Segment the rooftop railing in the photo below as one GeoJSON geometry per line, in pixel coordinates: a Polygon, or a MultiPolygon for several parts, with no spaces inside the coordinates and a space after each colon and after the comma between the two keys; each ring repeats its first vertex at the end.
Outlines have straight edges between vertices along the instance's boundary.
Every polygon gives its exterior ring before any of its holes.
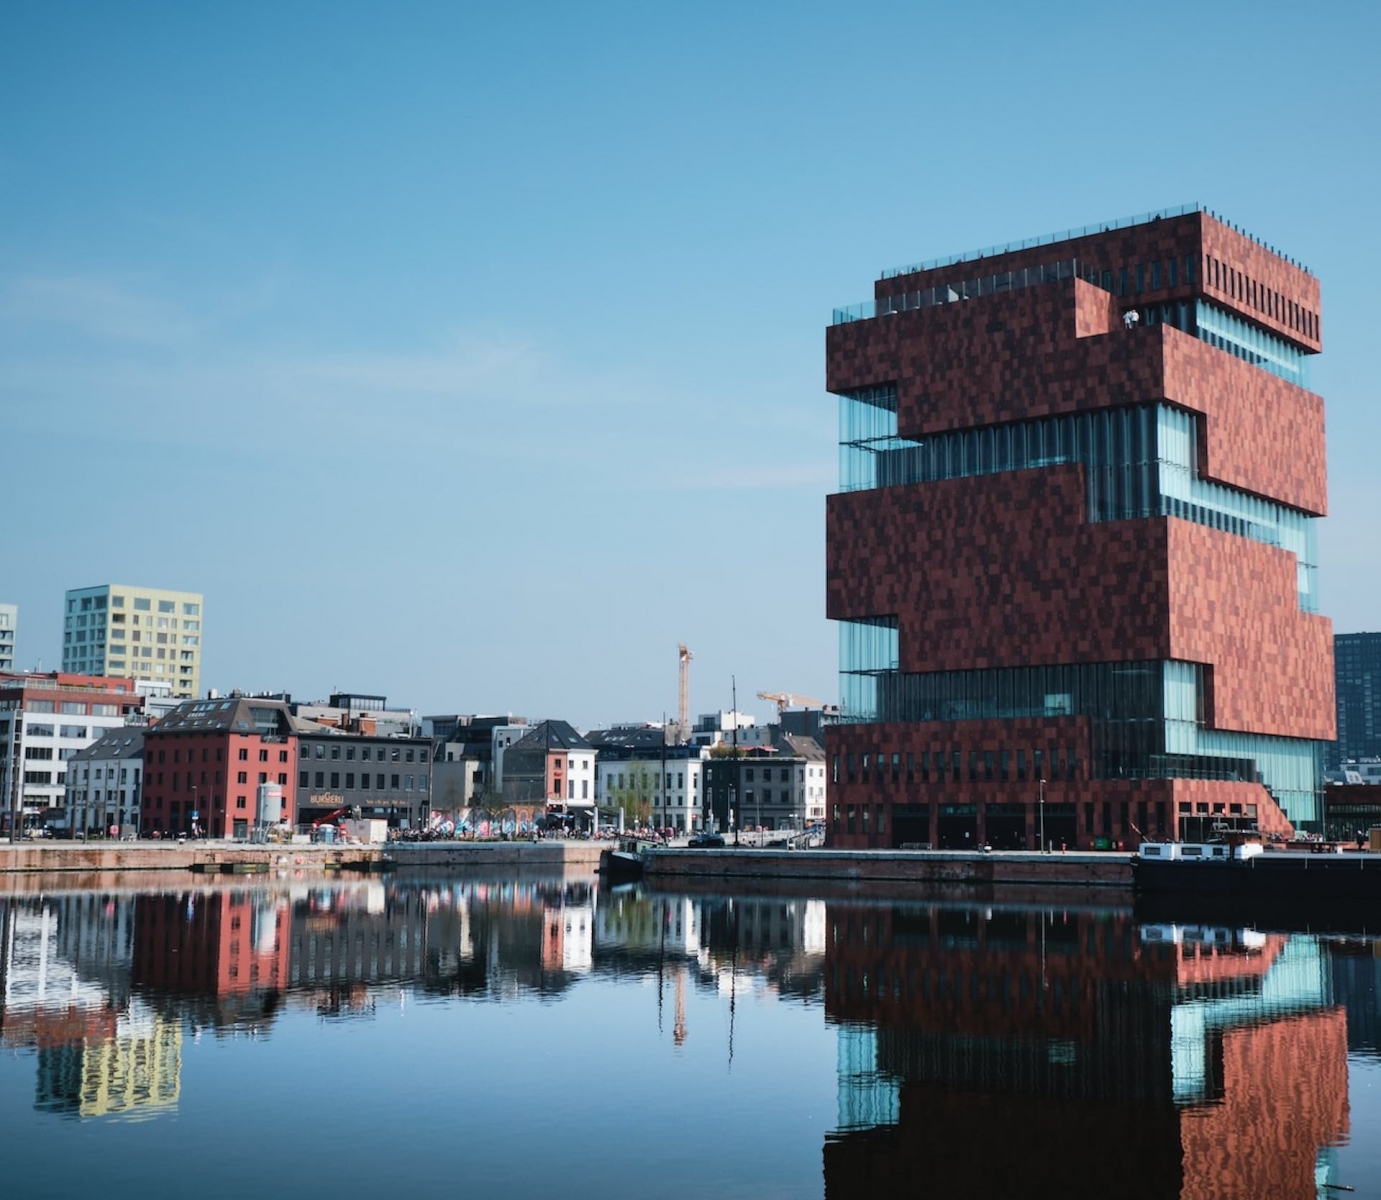
{"type": "Polygon", "coordinates": [[[1200,203],[1194,202],[1107,221],[1097,222],[1052,233],[986,247],[882,271],[880,279],[888,279],[996,255],[1013,252],[1149,223],[1156,220],[1173,218],[1197,212],[1203,212],[1302,270],[1308,271],[1307,267],[1200,203]]]}
{"type": "Polygon", "coordinates": [[[939,286],[834,309],[831,324],[836,325],[979,297],[1005,293],[1060,280],[1078,277],[1101,287],[1097,270],[1074,259],[1001,273],[975,279],[943,284],[939,286]]]}

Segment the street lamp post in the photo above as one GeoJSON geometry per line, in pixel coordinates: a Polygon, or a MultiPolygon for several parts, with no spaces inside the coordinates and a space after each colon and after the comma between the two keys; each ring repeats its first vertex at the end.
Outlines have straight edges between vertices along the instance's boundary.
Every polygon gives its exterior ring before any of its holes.
{"type": "Polygon", "coordinates": [[[1039,782],[1039,819],[1040,841],[1042,852],[1048,852],[1048,847],[1046,841],[1045,834],[1044,813],[1046,780],[1043,777],[1039,782]]]}

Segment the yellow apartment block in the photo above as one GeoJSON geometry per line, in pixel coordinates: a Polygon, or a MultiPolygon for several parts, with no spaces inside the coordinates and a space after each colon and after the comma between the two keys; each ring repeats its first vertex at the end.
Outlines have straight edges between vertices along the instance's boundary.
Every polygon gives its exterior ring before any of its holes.
{"type": "MultiPolygon", "coordinates": [[[[204,603],[202,594],[126,585],[109,584],[66,591],[65,600],[62,671],[82,674],[125,677],[165,687],[173,698],[181,700],[200,697],[204,603]]],[[[150,689],[156,695],[163,687],[150,689]]]]}

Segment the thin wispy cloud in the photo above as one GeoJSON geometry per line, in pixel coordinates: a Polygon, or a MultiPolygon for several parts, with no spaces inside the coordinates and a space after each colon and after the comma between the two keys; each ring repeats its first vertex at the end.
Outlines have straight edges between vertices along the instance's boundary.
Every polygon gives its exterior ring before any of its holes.
{"type": "Polygon", "coordinates": [[[104,277],[88,275],[30,275],[15,279],[0,294],[0,320],[15,325],[50,325],[64,327],[81,336],[102,343],[132,343],[143,346],[168,348],[185,344],[201,332],[201,326],[179,307],[161,300],[144,291],[104,277]]]}
{"type": "Polygon", "coordinates": [[[457,339],[455,344],[441,351],[411,353],[366,351],[347,353],[310,354],[262,360],[256,365],[284,385],[316,388],[322,385],[354,391],[462,396],[500,384],[518,393],[539,376],[549,364],[534,342],[500,335],[489,338],[470,336],[457,339]]]}

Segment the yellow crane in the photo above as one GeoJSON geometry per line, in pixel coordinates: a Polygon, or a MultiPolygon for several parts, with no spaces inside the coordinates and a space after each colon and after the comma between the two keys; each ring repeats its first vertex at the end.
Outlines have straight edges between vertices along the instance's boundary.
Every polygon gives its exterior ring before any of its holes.
{"type": "Polygon", "coordinates": [[[684,643],[678,644],[679,661],[678,711],[679,735],[683,739],[688,737],[689,729],[689,676],[690,664],[693,654],[684,643]]]}
{"type": "Polygon", "coordinates": [[[792,693],[780,693],[758,692],[758,698],[776,703],[779,715],[789,707],[795,706],[807,709],[814,709],[823,710],[830,707],[820,700],[810,697],[792,693]]]}

